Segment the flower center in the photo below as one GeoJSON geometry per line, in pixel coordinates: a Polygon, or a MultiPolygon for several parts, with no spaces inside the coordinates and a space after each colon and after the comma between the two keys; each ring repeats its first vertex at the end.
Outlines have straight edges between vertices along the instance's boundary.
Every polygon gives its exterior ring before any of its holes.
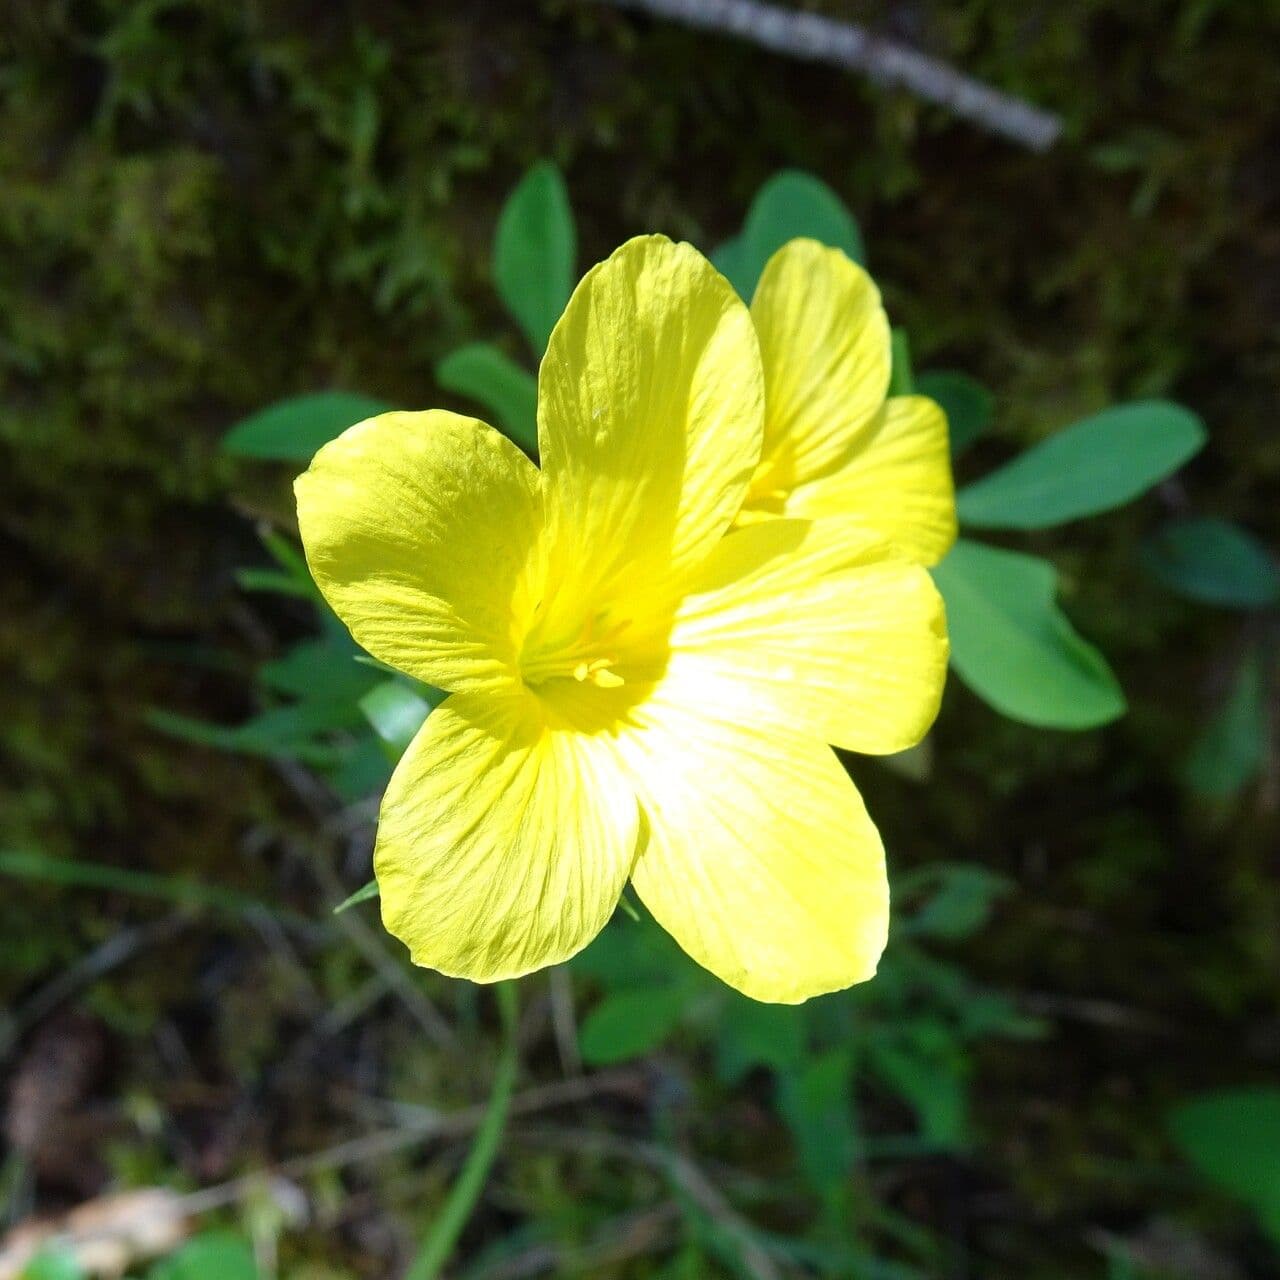
{"type": "Polygon", "coordinates": [[[575,633],[549,635],[535,624],[521,649],[520,668],[524,683],[532,688],[556,679],[571,679],[580,684],[591,684],[603,689],[617,688],[626,683],[624,676],[614,669],[622,658],[630,622],[616,622],[603,613],[590,617],[575,633]]]}

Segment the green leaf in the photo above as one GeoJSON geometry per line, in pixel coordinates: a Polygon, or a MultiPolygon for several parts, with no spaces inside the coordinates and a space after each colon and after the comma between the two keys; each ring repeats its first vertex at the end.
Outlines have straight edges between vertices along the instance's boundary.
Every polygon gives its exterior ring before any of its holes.
{"type": "Polygon", "coordinates": [[[359,708],[387,750],[389,758],[398,760],[432,711],[447,695],[442,691],[420,686],[414,687],[402,679],[392,678],[378,684],[360,699],[359,708]]]}
{"type": "Polygon", "coordinates": [[[608,991],[663,985],[671,975],[704,973],[689,961],[667,933],[648,920],[634,925],[616,919],[604,928],[592,943],[570,961],[572,971],[599,984],[608,991]]]}
{"type": "Polygon", "coordinates": [[[1060,431],[999,470],[960,491],[956,504],[962,524],[991,528],[1031,529],[1048,527],[1115,508],[1133,499],[1177,469],[1201,448],[1207,436],[1201,420],[1189,410],[1167,401],[1144,401],[1111,408],[1060,431]]]}
{"type": "Polygon", "coordinates": [[[169,1257],[155,1264],[148,1273],[148,1280],[258,1280],[259,1274],[253,1254],[247,1243],[229,1232],[209,1232],[193,1239],[169,1257]]]}
{"type": "Polygon", "coordinates": [[[1227,698],[1193,744],[1184,767],[1184,778],[1192,789],[1207,796],[1228,797],[1249,783],[1261,769],[1267,748],[1268,727],[1263,674],[1263,656],[1256,644],[1246,653],[1227,698]]]}
{"type": "Polygon", "coordinates": [[[581,1027],[579,1039],[583,1060],[593,1065],[616,1063],[640,1056],[655,1049],[664,1041],[679,1022],[687,1001],[686,992],[677,986],[637,989],[606,995],[586,1019],[581,1027]]]}
{"type": "Polygon", "coordinates": [[[764,1067],[779,1073],[797,1068],[804,1059],[804,1021],[791,1006],[761,1004],[733,993],[718,1026],[716,1042],[716,1063],[718,1076],[726,1085],[737,1085],[753,1068],[764,1067]]]}
{"type": "Polygon", "coordinates": [[[1260,542],[1233,522],[1207,517],[1169,522],[1147,540],[1141,553],[1148,570],[1168,588],[1197,602],[1242,609],[1261,609],[1280,603],[1280,570],[1260,542]]]}
{"type": "Polygon", "coordinates": [[[340,744],[336,758],[322,769],[325,779],[341,801],[351,803],[366,799],[384,790],[389,780],[392,770],[383,746],[372,733],[354,740],[340,744]]]}
{"type": "Polygon", "coordinates": [[[1047,561],[961,539],[933,573],[946,604],[953,667],[968,686],[994,708],[1014,720],[1043,727],[1079,730],[1104,724],[1124,714],[1124,694],[1102,655],[1077,634],[1055,604],[1056,571],[1047,561]]]}
{"type": "Polygon", "coordinates": [[[536,402],[537,398],[536,379],[492,344],[476,343],[458,349],[440,361],[435,370],[437,381],[445,388],[475,400],[490,411],[506,434],[529,454],[537,452],[536,402]]]}
{"type": "Polygon", "coordinates": [[[160,709],[149,710],[145,718],[150,726],[169,735],[217,749],[269,757],[293,757],[308,763],[320,765],[331,762],[333,751],[327,744],[316,742],[316,735],[356,727],[362,722],[358,705],[346,698],[321,696],[266,711],[238,725],[227,726],[160,709]]]}
{"type": "Polygon", "coordinates": [[[247,567],[235,571],[235,580],[240,589],[249,592],[263,592],[310,599],[315,595],[311,586],[302,585],[290,574],[277,570],[259,567],[247,567]]]}
{"type": "Polygon", "coordinates": [[[19,1280],[86,1280],[85,1274],[73,1252],[53,1246],[45,1246],[26,1265],[20,1275],[19,1280]]]}
{"type": "Polygon", "coordinates": [[[742,235],[737,235],[724,242],[709,255],[712,263],[734,286],[740,295],[749,299],[754,290],[755,278],[750,278],[750,293],[744,292],[743,284],[747,282],[750,274],[747,267],[744,240],[742,235]]]}
{"type": "Polygon", "coordinates": [[[183,878],[110,865],[49,856],[34,850],[0,849],[0,875],[31,882],[53,884],[70,888],[128,894],[214,910],[240,916],[263,913],[279,917],[291,914],[260,900],[233,890],[183,878]]]}
{"type": "Polygon", "coordinates": [[[918,1118],[923,1136],[929,1142],[945,1148],[959,1148],[966,1142],[968,1101],[963,1053],[958,1046],[941,1043],[931,1046],[876,1043],[871,1046],[871,1060],[878,1074],[892,1090],[908,1103],[918,1118]]]}
{"type": "Polygon", "coordinates": [[[905,330],[896,327],[891,330],[891,376],[888,391],[889,396],[904,396],[912,394],[914,386],[909,338],[905,330]]]}
{"type": "Polygon", "coordinates": [[[855,1157],[856,1143],[852,1114],[852,1055],[848,1049],[837,1049],[812,1059],[800,1070],[786,1073],[781,1079],[778,1097],[779,1109],[795,1139],[801,1165],[806,1175],[816,1187],[825,1188],[847,1176],[855,1157]]]}
{"type": "Polygon", "coordinates": [[[322,690],[326,698],[340,703],[346,701],[354,703],[380,681],[378,673],[357,662],[353,646],[349,644],[326,639],[303,639],[279,658],[264,664],[257,673],[259,682],[270,690],[302,699],[310,697],[322,690]]]}
{"type": "Polygon", "coordinates": [[[393,408],[386,402],[362,395],[337,390],[300,395],[280,401],[242,420],[223,437],[222,449],[232,455],[258,459],[308,463],[319,448],[353,424],[393,408]]]}
{"type": "Polygon", "coordinates": [[[1169,1118],[1170,1133],[1181,1154],[1210,1181],[1252,1207],[1271,1236],[1280,1243],[1280,1089],[1266,1087],[1234,1089],[1203,1095],[1178,1107],[1169,1118]]]}
{"type": "Polygon", "coordinates": [[[994,415],[995,400],[991,392],[975,379],[962,372],[939,370],[920,373],[915,380],[915,391],[936,401],[947,415],[952,457],[957,457],[977,438],[988,429],[994,415]]]}
{"type": "Polygon", "coordinates": [[[498,292],[538,355],[544,351],[547,341],[573,290],[576,252],[576,230],[567,191],[559,170],[547,161],[532,167],[509,197],[499,217],[494,246],[494,276],[498,292]]]}
{"type": "Polygon", "coordinates": [[[865,263],[865,251],[857,222],[833,190],[813,175],[797,170],[784,170],[774,175],[760,189],[749,208],[742,235],[726,243],[712,255],[712,262],[723,272],[744,299],[750,301],[767,260],[789,240],[805,237],[842,250],[857,263],[865,263]]]}
{"type": "Polygon", "coordinates": [[[340,914],[355,906],[380,896],[380,888],[375,878],[352,894],[332,910],[334,915],[340,914]]]}
{"type": "Polygon", "coordinates": [[[899,902],[912,897],[922,889],[933,889],[933,893],[915,912],[902,919],[898,927],[901,933],[950,941],[960,940],[977,932],[985,925],[997,900],[1009,892],[1013,886],[1008,878],[980,866],[958,863],[929,866],[895,882],[895,900],[899,902]]]}

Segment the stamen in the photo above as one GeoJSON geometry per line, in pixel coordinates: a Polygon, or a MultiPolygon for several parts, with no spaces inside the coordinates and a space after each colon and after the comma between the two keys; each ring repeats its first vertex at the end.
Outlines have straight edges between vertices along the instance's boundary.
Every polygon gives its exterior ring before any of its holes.
{"type": "Polygon", "coordinates": [[[600,658],[588,662],[584,661],[577,664],[573,671],[573,677],[580,683],[591,682],[602,688],[620,688],[625,682],[621,676],[611,670],[613,663],[612,659],[600,658]]]}

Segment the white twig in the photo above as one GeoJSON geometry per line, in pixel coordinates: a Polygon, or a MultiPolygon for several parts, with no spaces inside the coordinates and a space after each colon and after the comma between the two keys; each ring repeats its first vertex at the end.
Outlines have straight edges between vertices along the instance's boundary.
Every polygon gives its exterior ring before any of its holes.
{"type": "Polygon", "coordinates": [[[1058,140],[1064,127],[1060,117],[967,76],[947,64],[899,42],[877,36],[857,25],[757,0],[595,0],[615,7],[640,11],[702,29],[722,32],[793,57],[835,65],[862,73],[878,83],[903,88],[997,134],[1041,153],[1058,140]]]}

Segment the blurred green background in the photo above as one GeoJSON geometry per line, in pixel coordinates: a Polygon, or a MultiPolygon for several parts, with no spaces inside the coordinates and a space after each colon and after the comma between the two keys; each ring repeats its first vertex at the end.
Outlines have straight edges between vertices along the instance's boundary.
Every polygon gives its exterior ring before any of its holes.
{"type": "MultiPolygon", "coordinates": [[[[853,763],[901,883],[961,863],[959,918],[909,934],[918,957],[853,1000],[809,1016],[806,1045],[779,1051],[794,1027],[738,1023],[734,1004],[685,981],[631,921],[571,977],[522,983],[520,1108],[452,1273],[458,1276],[1257,1277],[1280,1274],[1280,1122],[1271,1110],[1184,1110],[1195,1096],[1276,1083],[1280,1064],[1280,769],[1275,740],[1276,611],[1233,612],[1182,601],[1144,571],[1140,546],[1171,513],[1221,516],[1280,546],[1280,3],[1239,1],[833,0],[808,7],[911,42],[1066,118],[1065,140],[1037,156],[857,77],[581,0],[456,5],[10,0],[0,21],[0,664],[3,670],[0,968],[4,1226],[124,1188],[220,1186],[305,1153],[331,1153],[278,1185],[244,1185],[201,1217],[253,1242],[260,1272],[300,1280],[400,1275],[413,1238],[456,1175],[466,1135],[449,1129],[347,1162],[340,1145],[484,1102],[499,1050],[487,994],[409,969],[370,911],[328,912],[368,877],[368,805],[342,806],[306,768],[178,743],[147,721],[155,707],[232,725],[258,709],[253,674],[313,628],[309,605],[242,591],[235,570],[268,561],[254,529],[291,524],[290,468],[229,460],[217,443],[235,421],[284,395],[337,385],[409,406],[465,405],[434,383],[435,361],[469,339],[516,336],[489,284],[492,231],[504,199],[531,163],[550,157],[566,175],[584,268],[634,233],[659,230],[709,248],[734,235],[757,188],[780,167],[815,173],[856,213],[893,322],[908,331],[917,365],[966,369],[996,392],[995,426],[958,464],[965,481],[1108,402],[1159,395],[1190,405],[1209,425],[1208,447],[1179,475],[1123,511],[1007,543],[1055,561],[1065,609],[1116,668],[1131,710],[1109,728],[1071,735],[1005,721],[952,679],[923,778],[853,763]],[[1271,653],[1256,701],[1271,725],[1260,767],[1232,794],[1208,798],[1186,785],[1186,754],[1230,689],[1244,652],[1271,653]],[[657,987],[680,1013],[632,1045],[598,1021],[581,1080],[567,1002],[588,1019],[647,967],[623,1024],[653,1016],[657,987]],[[47,860],[69,859],[158,877],[86,887],[48,882],[47,860]]],[[[185,1278],[236,1280],[225,1260],[185,1278]]]]}

